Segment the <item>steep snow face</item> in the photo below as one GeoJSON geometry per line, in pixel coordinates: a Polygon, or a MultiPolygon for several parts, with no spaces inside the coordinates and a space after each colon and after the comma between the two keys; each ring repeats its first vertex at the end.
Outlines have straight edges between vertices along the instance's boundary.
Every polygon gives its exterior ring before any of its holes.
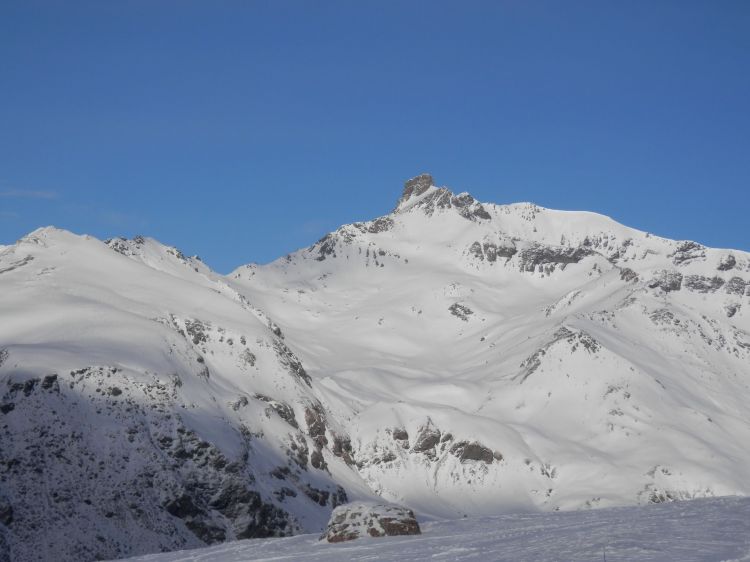
{"type": "Polygon", "coordinates": [[[300,361],[273,322],[220,279],[174,250],[147,239],[104,243],[51,228],[36,231],[0,253],[0,503],[0,560],[92,560],[160,550],[199,546],[225,540],[318,531],[326,522],[331,509],[348,498],[372,496],[357,474],[331,452],[337,426],[327,415],[300,361]]]}
{"type": "Polygon", "coordinates": [[[668,240],[637,231],[594,213],[553,211],[530,204],[490,205],[436,186],[428,174],[409,180],[394,212],[370,222],[345,225],[310,247],[265,266],[243,266],[230,275],[232,285],[275,318],[296,348],[324,402],[348,429],[357,469],[376,493],[434,516],[630,504],[748,492],[750,415],[745,405],[750,395],[750,256],[743,252],[709,249],[695,243],[668,240]]]}

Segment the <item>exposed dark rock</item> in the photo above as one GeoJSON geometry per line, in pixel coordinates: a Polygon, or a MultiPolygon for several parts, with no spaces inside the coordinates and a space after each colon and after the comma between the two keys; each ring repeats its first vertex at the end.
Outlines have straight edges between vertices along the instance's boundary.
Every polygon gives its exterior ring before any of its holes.
{"type": "Polygon", "coordinates": [[[672,491],[666,490],[650,489],[649,492],[648,499],[649,503],[655,504],[666,503],[670,503],[676,501],[680,499],[678,494],[674,494],[672,491]]]}
{"type": "Polygon", "coordinates": [[[402,428],[394,428],[392,432],[392,437],[402,448],[407,449],[409,448],[409,435],[405,428],[401,427],[402,428]]]}
{"type": "Polygon", "coordinates": [[[395,454],[391,451],[385,451],[376,456],[372,457],[368,459],[368,462],[375,465],[384,463],[388,463],[396,460],[397,458],[395,454]]]}
{"type": "Polygon", "coordinates": [[[291,474],[291,469],[287,466],[281,466],[275,468],[270,472],[271,476],[280,480],[286,480],[291,474]]]}
{"type": "Polygon", "coordinates": [[[0,268],[0,274],[7,273],[14,270],[26,265],[35,259],[32,255],[28,255],[22,259],[12,263],[8,267],[0,268]]]}
{"type": "Polygon", "coordinates": [[[452,304],[448,310],[455,316],[460,319],[464,321],[468,321],[468,316],[475,314],[470,308],[464,305],[457,303],[452,304]]]}
{"type": "Polygon", "coordinates": [[[435,183],[433,178],[430,174],[424,173],[406,181],[404,187],[402,195],[399,201],[399,205],[412,197],[421,195],[431,187],[435,183]]]}
{"type": "Polygon", "coordinates": [[[307,386],[312,387],[312,380],[303,367],[301,362],[287,346],[278,338],[274,340],[273,345],[280,363],[287,368],[290,373],[295,377],[304,382],[307,386]]]}
{"type": "Polygon", "coordinates": [[[409,437],[408,433],[405,428],[401,427],[402,428],[394,428],[392,432],[392,436],[394,440],[407,440],[408,442],[409,437]]]}
{"type": "Polygon", "coordinates": [[[498,245],[494,243],[486,242],[481,244],[478,242],[474,242],[468,250],[471,255],[474,255],[477,259],[482,260],[486,259],[490,263],[496,262],[498,258],[504,258],[508,259],[514,256],[518,250],[510,242],[509,245],[498,245]]]}
{"type": "Polygon", "coordinates": [[[305,420],[308,430],[308,434],[320,447],[327,445],[328,441],[325,435],[326,429],[326,418],[325,413],[321,405],[316,404],[307,407],[305,411],[305,420]]]}
{"type": "Polygon", "coordinates": [[[575,248],[559,246],[558,247],[536,244],[521,251],[519,263],[522,271],[532,272],[541,266],[549,265],[548,272],[552,272],[557,265],[561,266],[561,269],[570,264],[578,263],[586,257],[594,254],[595,252],[589,248],[583,246],[575,248]]]}
{"type": "Polygon", "coordinates": [[[737,277],[733,277],[726,283],[725,288],[725,292],[728,294],[732,294],[741,296],[745,293],[746,285],[750,285],[750,283],[746,283],[742,278],[737,277]]]}
{"type": "Polygon", "coordinates": [[[350,504],[341,505],[333,511],[326,530],[320,538],[330,543],[335,543],[353,540],[363,537],[373,537],[411,535],[418,535],[422,533],[413,511],[399,506],[377,504],[366,502],[358,502],[350,504]]]}
{"type": "Polygon", "coordinates": [[[482,246],[485,256],[489,262],[494,262],[499,258],[504,258],[508,259],[513,257],[518,252],[514,245],[503,245],[499,246],[493,243],[484,242],[482,246]]]}
{"type": "Polygon", "coordinates": [[[308,435],[312,438],[315,443],[316,449],[310,454],[310,464],[315,468],[321,470],[327,470],[327,466],[321,449],[328,444],[328,440],[325,435],[326,429],[326,418],[324,410],[320,404],[316,404],[307,407],[305,411],[305,421],[308,428],[308,435]]]}
{"type": "Polygon", "coordinates": [[[515,378],[521,378],[520,383],[522,383],[541,366],[543,357],[549,349],[559,341],[566,340],[571,346],[571,351],[575,352],[580,346],[590,353],[596,353],[599,349],[599,343],[588,334],[582,331],[573,331],[562,325],[553,335],[551,340],[545,344],[542,348],[538,349],[523,361],[520,366],[522,370],[515,378]]]}
{"type": "Polygon", "coordinates": [[[392,218],[388,217],[380,217],[372,222],[368,228],[368,232],[373,233],[377,233],[384,232],[390,230],[394,226],[394,222],[392,218]]]}
{"type": "Polygon", "coordinates": [[[317,248],[318,255],[315,259],[318,261],[323,261],[328,257],[336,257],[336,239],[335,234],[329,233],[322,238],[310,248],[312,250],[317,248]]]}
{"type": "Polygon", "coordinates": [[[127,256],[131,254],[127,239],[123,237],[117,237],[104,240],[104,243],[108,246],[113,250],[125,256],[127,256]]]}
{"type": "Polygon", "coordinates": [[[1,349],[0,350],[0,368],[5,363],[9,355],[9,353],[7,349],[3,348],[1,349]]]}
{"type": "Polygon", "coordinates": [[[679,244],[675,252],[669,256],[673,258],[673,264],[678,265],[696,259],[705,258],[705,247],[693,241],[684,241],[679,244]]]}
{"type": "Polygon", "coordinates": [[[571,345],[571,351],[574,352],[578,349],[579,345],[582,347],[588,352],[593,354],[598,352],[601,346],[600,343],[587,333],[583,331],[579,331],[568,337],[567,340],[571,345]]]}
{"type": "Polygon", "coordinates": [[[309,456],[309,449],[306,441],[301,433],[297,433],[296,440],[291,440],[289,447],[290,447],[288,453],[292,459],[301,469],[306,470],[309,456]]]}
{"type": "Polygon", "coordinates": [[[274,322],[270,319],[268,319],[267,325],[272,332],[273,334],[282,339],[284,339],[284,335],[280,327],[274,322]]]}
{"type": "Polygon", "coordinates": [[[717,268],[720,271],[728,271],[732,269],[736,266],[736,258],[732,254],[728,254],[721,259],[719,264],[717,268]]]}
{"type": "Polygon", "coordinates": [[[462,463],[468,461],[480,461],[490,465],[495,459],[495,457],[492,450],[478,442],[458,441],[451,447],[450,452],[455,456],[459,458],[462,463]]]}
{"type": "Polygon", "coordinates": [[[305,485],[302,489],[306,496],[314,502],[321,506],[325,506],[328,504],[328,500],[330,496],[330,492],[325,490],[321,490],[309,485],[305,485]]]}
{"type": "Polygon", "coordinates": [[[263,502],[259,493],[248,489],[238,482],[231,482],[210,501],[210,507],[217,510],[234,522],[234,529],[238,539],[253,538],[260,538],[283,535],[288,523],[286,513],[271,504],[263,502]]]}
{"type": "Polygon", "coordinates": [[[299,427],[292,407],[284,402],[275,400],[267,396],[256,393],[255,398],[269,404],[270,408],[280,417],[290,425],[296,429],[299,427]]]}
{"type": "Polygon", "coordinates": [[[638,274],[630,268],[622,268],[620,271],[620,277],[622,281],[629,282],[638,282],[639,278],[638,274]]]}
{"type": "Polygon", "coordinates": [[[342,458],[347,465],[354,465],[354,461],[352,457],[353,448],[352,447],[350,437],[334,434],[334,440],[332,449],[332,453],[336,456],[342,458]]]}
{"type": "MultiPolygon", "coordinates": [[[[249,462],[254,434],[243,426],[239,430],[247,451],[230,460],[220,450],[183,425],[174,402],[177,398],[173,376],[132,378],[127,372],[115,378],[116,367],[86,367],[70,371],[70,375],[49,375],[4,383],[2,404],[14,403],[13,418],[0,418],[16,431],[0,431],[0,480],[15,482],[12,510],[4,508],[0,493],[0,529],[12,518],[11,529],[19,546],[18,560],[34,558],[30,555],[40,543],[49,551],[50,546],[60,544],[60,559],[91,560],[97,557],[109,559],[143,553],[138,544],[112,542],[93,553],[90,538],[84,534],[65,543],[57,538],[58,529],[71,529],[71,523],[56,520],[46,524],[41,516],[46,508],[33,500],[41,474],[55,474],[48,492],[50,505],[80,528],[97,520],[106,526],[123,524],[130,532],[159,537],[149,548],[172,550],[243,537],[285,536],[301,529],[291,515],[266,500],[250,486],[255,482],[254,468],[249,462]],[[84,396],[90,404],[91,433],[82,432],[72,400],[78,401],[84,396]],[[122,431],[111,431],[110,427],[122,427],[122,431]]],[[[276,489],[267,479],[264,490],[272,498],[276,489]]]]}
{"type": "Polygon", "coordinates": [[[412,452],[421,453],[431,456],[435,456],[435,448],[440,442],[441,432],[436,428],[430,424],[429,425],[421,427],[417,436],[414,446],[412,448],[412,452]]]}
{"type": "Polygon", "coordinates": [[[480,260],[484,260],[485,258],[480,242],[476,241],[471,244],[468,250],[469,254],[473,255],[475,257],[480,260]]]}
{"type": "Polygon", "coordinates": [[[337,486],[336,491],[332,494],[331,501],[331,505],[335,508],[348,502],[348,498],[347,494],[345,490],[342,486],[337,486]]]}
{"type": "Polygon", "coordinates": [[[176,517],[183,520],[187,528],[192,532],[200,539],[206,543],[211,544],[225,540],[226,534],[224,529],[211,523],[206,511],[196,505],[193,499],[190,495],[184,494],[167,502],[164,506],[167,512],[176,517]]]}
{"type": "Polygon", "coordinates": [[[735,316],[735,315],[741,308],[741,304],[737,303],[732,303],[725,306],[725,311],[728,318],[735,316]]]}
{"type": "MultiPolygon", "coordinates": [[[[455,195],[445,187],[436,189],[431,193],[420,200],[416,205],[424,211],[428,216],[432,216],[436,209],[454,209],[459,215],[468,220],[489,220],[491,216],[483,206],[470,195],[466,193],[455,195]]],[[[422,174],[406,182],[402,196],[399,201],[396,210],[412,198],[422,196],[434,183],[434,179],[428,174],[422,174]]]]}
{"type": "Polygon", "coordinates": [[[208,342],[209,338],[207,333],[210,329],[210,323],[205,323],[197,319],[186,319],[184,323],[186,331],[194,345],[200,345],[208,342]]]}
{"type": "Polygon", "coordinates": [[[46,376],[42,380],[41,388],[45,390],[57,392],[61,391],[60,390],[58,380],[58,374],[51,374],[46,376]]]}
{"type": "Polygon", "coordinates": [[[723,286],[725,282],[722,278],[716,277],[710,278],[697,275],[690,275],[685,277],[683,283],[686,288],[691,291],[703,293],[715,292],[723,286]]]}
{"type": "Polygon", "coordinates": [[[419,205],[428,216],[432,216],[436,209],[455,209],[460,216],[468,220],[475,221],[479,219],[489,220],[491,217],[484,207],[469,194],[454,195],[451,191],[446,188],[441,188],[436,190],[420,202],[419,205]]]}
{"type": "Polygon", "coordinates": [[[490,220],[492,217],[481,204],[477,204],[476,208],[473,211],[472,216],[478,218],[486,220],[490,220]]]}
{"type": "Polygon", "coordinates": [[[297,492],[290,488],[286,487],[282,487],[274,492],[274,495],[278,500],[283,502],[287,497],[297,497],[297,492]]]}
{"type": "Polygon", "coordinates": [[[327,470],[327,464],[323,456],[321,449],[314,449],[310,456],[310,464],[315,468],[321,470],[327,470]]]}
{"type": "Polygon", "coordinates": [[[7,382],[8,388],[8,395],[14,396],[19,393],[23,393],[25,397],[29,397],[33,393],[40,382],[40,378],[31,378],[21,382],[13,382],[10,378],[7,382]]]}
{"type": "Polygon", "coordinates": [[[243,362],[245,364],[251,367],[255,366],[257,358],[249,349],[244,349],[240,354],[240,358],[243,362]]]}
{"type": "Polygon", "coordinates": [[[164,506],[167,512],[176,517],[183,519],[190,517],[195,517],[206,513],[197,506],[196,506],[191,496],[185,494],[168,501],[164,506]]]}
{"type": "Polygon", "coordinates": [[[677,272],[663,270],[656,277],[649,282],[648,287],[651,288],[660,288],[666,292],[681,291],[683,278],[682,274],[677,272]]]}

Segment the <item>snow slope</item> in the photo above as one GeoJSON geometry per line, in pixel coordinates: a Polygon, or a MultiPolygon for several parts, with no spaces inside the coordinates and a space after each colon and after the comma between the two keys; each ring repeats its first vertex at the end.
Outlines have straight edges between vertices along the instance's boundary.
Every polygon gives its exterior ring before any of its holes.
{"type": "Polygon", "coordinates": [[[560,513],[541,513],[513,516],[480,517],[424,524],[422,536],[374,538],[336,544],[320,543],[317,535],[304,535],[291,538],[242,541],[204,549],[149,556],[133,559],[143,562],[233,562],[275,560],[337,561],[378,560],[420,561],[425,560],[485,560],[514,562],[567,560],[601,562],[606,555],[606,562],[638,562],[642,561],[707,562],[750,560],[750,500],[743,498],[721,498],[654,506],[617,508],[560,513]]]}
{"type": "Polygon", "coordinates": [[[410,181],[395,212],[372,222],[344,226],[311,247],[265,266],[240,268],[230,276],[236,289],[251,296],[298,345],[298,352],[335,416],[347,422],[360,472],[377,493],[433,516],[448,517],[463,513],[496,513],[504,510],[573,509],[748,492],[750,420],[746,406],[750,385],[750,316],[747,312],[750,266],[747,253],[709,249],[694,243],[667,240],[624,227],[601,215],[547,210],[530,204],[491,206],[435,186],[428,175],[410,181]],[[462,443],[476,444],[473,462],[462,457],[462,443]]]}
{"type": "Polygon", "coordinates": [[[0,254],[0,311],[0,507],[0,560],[87,560],[200,545],[243,537],[276,536],[322,527],[333,507],[358,490],[369,493],[358,477],[325,448],[321,438],[306,428],[325,413],[306,373],[276,326],[224,282],[206,275],[207,268],[152,240],[114,241],[107,243],[47,227],[31,234],[0,254]]]}
{"type": "Polygon", "coordinates": [[[199,546],[227,540],[320,531],[337,503],[381,496],[431,519],[665,502],[750,492],[750,324],[750,254],[653,237],[596,214],[553,211],[530,204],[490,205],[436,186],[425,174],[409,181],[393,213],[369,222],[346,225],[309,247],[264,266],[248,265],[225,277],[199,261],[149,238],[99,240],[51,228],[39,229],[0,253],[0,560],[96,559],[199,546]]]}

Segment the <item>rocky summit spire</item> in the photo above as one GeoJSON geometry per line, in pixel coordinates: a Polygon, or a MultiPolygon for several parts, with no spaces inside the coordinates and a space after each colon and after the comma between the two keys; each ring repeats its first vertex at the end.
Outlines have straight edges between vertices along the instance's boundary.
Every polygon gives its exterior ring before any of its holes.
{"type": "Polygon", "coordinates": [[[432,176],[426,172],[406,181],[404,185],[404,189],[401,197],[398,203],[397,208],[401,207],[401,205],[412,197],[421,195],[430,187],[434,185],[434,180],[432,176]]]}

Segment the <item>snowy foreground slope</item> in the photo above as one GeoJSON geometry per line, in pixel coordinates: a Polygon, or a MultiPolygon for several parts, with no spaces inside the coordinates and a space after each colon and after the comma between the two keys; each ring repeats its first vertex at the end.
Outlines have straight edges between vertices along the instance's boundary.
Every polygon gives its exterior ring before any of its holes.
{"type": "Polygon", "coordinates": [[[203,549],[142,557],[131,562],[233,562],[275,560],[347,561],[368,560],[420,561],[425,560],[479,560],[517,562],[565,561],[618,562],[700,562],[750,560],[750,498],[720,498],[653,506],[613,508],[572,512],[481,517],[425,524],[421,536],[362,539],[348,543],[330,544],[318,541],[317,535],[306,535],[290,538],[243,541],[203,549]]]}
{"type": "Polygon", "coordinates": [[[336,504],[382,496],[432,519],[654,503],[750,493],[750,254],[653,237],[592,213],[550,211],[530,204],[490,205],[436,186],[425,174],[409,181],[393,213],[369,222],[343,226],[313,245],[265,266],[247,265],[224,277],[198,260],[148,238],[100,240],[51,228],[39,229],[0,252],[0,560],[88,560],[197,547],[228,540],[320,532],[336,504]]]}

